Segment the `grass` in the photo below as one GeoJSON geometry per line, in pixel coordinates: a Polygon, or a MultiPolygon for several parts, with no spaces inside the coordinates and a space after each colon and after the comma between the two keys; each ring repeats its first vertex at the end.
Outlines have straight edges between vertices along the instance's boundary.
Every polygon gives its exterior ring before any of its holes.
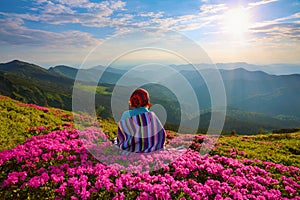
{"type": "Polygon", "coordinates": [[[273,162],[291,166],[291,165],[295,166],[300,167],[300,132],[295,133],[277,134],[267,134],[251,136],[223,136],[219,138],[218,143],[216,150],[215,150],[210,153],[231,157],[233,156],[239,159],[243,158],[247,158],[252,159],[256,158],[260,160],[273,162]]]}
{"type": "MultiPolygon", "coordinates": [[[[85,85],[77,83],[75,86],[82,90],[86,92],[90,92],[95,93],[95,86],[85,85]]],[[[107,92],[107,87],[103,86],[97,86],[96,89],[96,94],[109,95],[113,94],[112,93],[108,91],[107,92]]]]}

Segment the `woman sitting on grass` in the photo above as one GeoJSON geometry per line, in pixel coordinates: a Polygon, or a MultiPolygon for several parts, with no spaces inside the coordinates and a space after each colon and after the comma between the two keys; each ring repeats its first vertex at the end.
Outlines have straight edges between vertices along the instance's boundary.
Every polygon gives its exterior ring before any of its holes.
{"type": "Polygon", "coordinates": [[[129,102],[129,106],[133,109],[124,112],[118,125],[118,135],[115,139],[115,143],[121,150],[129,152],[142,153],[151,152],[163,149],[166,137],[165,131],[160,121],[154,112],[150,112],[149,109],[151,105],[149,98],[149,93],[145,89],[139,88],[132,93],[129,102]]]}

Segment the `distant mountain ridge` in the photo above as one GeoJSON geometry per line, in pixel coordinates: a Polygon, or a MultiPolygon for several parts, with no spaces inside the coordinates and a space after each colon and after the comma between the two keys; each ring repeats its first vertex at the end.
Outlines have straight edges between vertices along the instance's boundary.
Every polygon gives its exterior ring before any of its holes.
{"type": "MultiPolygon", "coordinates": [[[[233,70],[227,70],[221,69],[220,73],[223,79],[227,95],[228,109],[225,125],[226,132],[234,129],[242,133],[256,133],[260,127],[267,130],[286,128],[300,127],[300,96],[299,92],[300,86],[300,75],[272,75],[259,71],[249,71],[242,68],[238,68],[233,70]]],[[[68,110],[72,110],[72,91],[74,82],[78,69],[62,65],[50,68],[47,70],[37,65],[15,60],[11,62],[0,64],[0,94],[28,103],[33,103],[44,106],[47,105],[68,110]]],[[[93,68],[81,70],[82,84],[89,84],[95,81],[99,78],[99,73],[103,73],[100,81],[98,84],[110,91],[113,91],[113,85],[128,71],[111,68],[103,72],[104,67],[99,66],[93,68]]],[[[166,106],[171,114],[177,113],[175,116],[168,119],[168,123],[174,124],[179,123],[179,119],[180,109],[176,98],[163,88],[148,86],[152,101],[166,106]]],[[[179,71],[191,84],[195,91],[201,91],[196,94],[200,103],[199,105],[202,111],[210,107],[210,96],[202,76],[188,68],[181,67],[179,71]]],[[[110,96],[106,93],[100,93],[95,96],[97,104],[96,109],[105,117],[111,116],[110,111],[110,96]]],[[[203,129],[208,125],[210,113],[201,113],[201,119],[200,128],[203,129]]],[[[209,73],[209,69],[205,69],[200,73],[209,73]]],[[[139,78],[139,74],[133,78],[139,78]]],[[[181,83],[177,83],[179,88],[181,83]]],[[[192,115],[192,113],[182,113],[192,115]]]]}
{"type": "Polygon", "coordinates": [[[300,63],[298,64],[277,64],[259,65],[251,64],[244,62],[236,62],[232,63],[223,63],[209,64],[205,64],[201,63],[201,64],[185,65],[172,65],[173,67],[193,70],[194,66],[195,66],[200,69],[211,68],[217,68],[221,70],[232,70],[236,69],[241,68],[245,69],[249,71],[261,71],[267,73],[271,75],[283,75],[300,74],[300,63]]]}
{"type": "Polygon", "coordinates": [[[0,71],[8,72],[18,76],[24,78],[37,81],[37,80],[44,81],[49,81],[53,83],[65,84],[69,85],[75,81],[73,80],[61,75],[51,73],[47,70],[37,65],[32,64],[24,62],[17,60],[13,60],[13,61],[6,63],[4,63],[0,64],[0,71]]]}
{"type": "Polygon", "coordinates": [[[6,64],[0,64],[0,94],[11,97],[12,98],[27,103],[32,103],[44,106],[48,105],[59,108],[63,108],[69,110],[71,109],[71,96],[72,88],[71,86],[75,81],[61,76],[56,76],[52,75],[46,70],[35,65],[19,62],[21,61],[13,61],[6,64]]]}
{"type": "Polygon", "coordinates": [[[75,80],[76,78],[80,80],[80,81],[89,82],[97,82],[109,84],[114,84],[121,76],[120,70],[104,71],[104,68],[99,66],[100,67],[95,67],[87,69],[79,69],[73,68],[68,66],[60,65],[58,66],[52,67],[48,69],[49,72],[54,75],[58,75],[66,77],[75,80]],[[104,73],[102,77],[104,77],[103,78],[99,80],[99,74],[101,74],[104,73]],[[80,70],[80,76],[77,77],[78,71],[80,70]]]}
{"type": "Polygon", "coordinates": [[[73,79],[74,79],[74,76],[75,78],[78,71],[77,69],[67,66],[63,65],[57,65],[59,66],[52,67],[48,69],[48,72],[52,73],[50,74],[58,75],[66,77],[73,79]]]}

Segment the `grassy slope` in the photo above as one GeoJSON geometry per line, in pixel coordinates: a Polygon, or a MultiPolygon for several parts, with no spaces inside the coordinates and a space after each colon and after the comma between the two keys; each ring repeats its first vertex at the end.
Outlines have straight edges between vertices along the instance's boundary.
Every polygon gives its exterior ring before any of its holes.
{"type": "Polygon", "coordinates": [[[26,104],[22,104],[21,102],[13,100],[7,97],[0,96],[0,122],[1,120],[0,129],[0,151],[6,149],[10,149],[18,144],[22,143],[28,138],[34,135],[45,133],[54,130],[60,129],[65,126],[72,122],[72,114],[69,112],[57,109],[50,108],[46,109],[34,105],[26,104]]]}
{"type": "MultiPolygon", "coordinates": [[[[72,119],[73,117],[71,112],[50,108],[46,110],[28,106],[4,96],[0,96],[0,151],[11,148],[24,142],[28,138],[34,135],[44,134],[53,130],[61,129],[62,127],[73,123],[72,119]],[[44,127],[44,130],[39,130],[39,126],[44,127]]],[[[217,148],[210,153],[217,154],[239,158],[246,158],[264,160],[287,165],[292,165],[300,167],[300,132],[296,133],[290,134],[271,134],[252,136],[223,136],[219,138],[217,148]]],[[[103,131],[107,133],[111,139],[116,136],[117,127],[115,122],[107,120],[100,120],[103,131]]]]}
{"type": "Polygon", "coordinates": [[[281,134],[268,134],[252,136],[227,136],[219,138],[218,143],[216,150],[211,152],[213,154],[223,155],[229,157],[234,157],[238,159],[247,158],[252,159],[256,158],[260,160],[273,162],[291,166],[291,165],[295,166],[300,167],[300,132],[295,133],[281,134]]]}

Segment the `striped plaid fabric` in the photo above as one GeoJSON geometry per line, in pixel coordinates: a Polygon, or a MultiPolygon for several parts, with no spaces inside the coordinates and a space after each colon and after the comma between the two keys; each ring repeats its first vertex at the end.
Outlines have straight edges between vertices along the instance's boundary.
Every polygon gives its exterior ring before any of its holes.
{"type": "Polygon", "coordinates": [[[147,112],[122,120],[118,124],[118,135],[117,139],[119,148],[126,151],[140,153],[152,152],[163,148],[166,137],[165,131],[161,124],[161,123],[157,116],[152,112],[147,112]]]}

